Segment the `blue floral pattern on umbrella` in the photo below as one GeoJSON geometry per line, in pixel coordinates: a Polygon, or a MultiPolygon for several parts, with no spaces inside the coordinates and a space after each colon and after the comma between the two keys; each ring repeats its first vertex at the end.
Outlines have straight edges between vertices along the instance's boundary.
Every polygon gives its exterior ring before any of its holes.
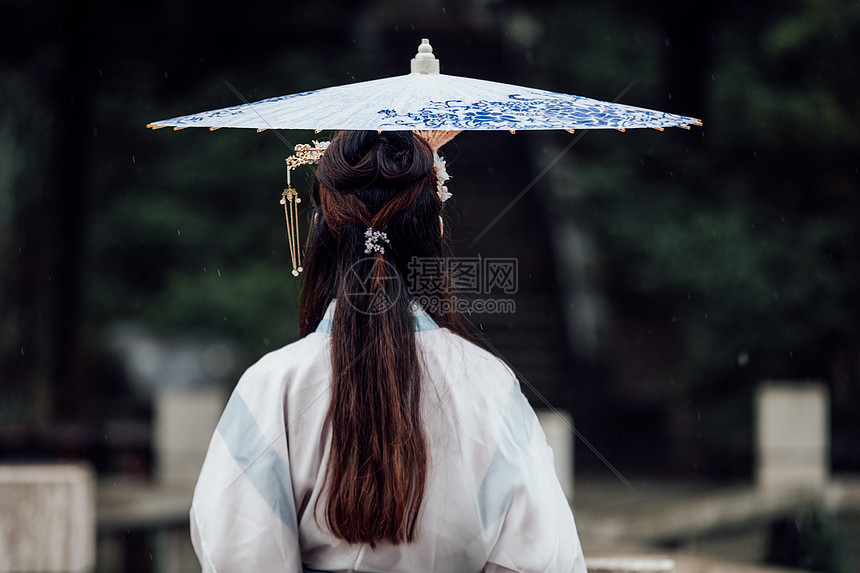
{"type": "Polygon", "coordinates": [[[155,122],[150,127],[236,127],[265,129],[446,130],[611,129],[681,127],[701,124],[699,119],[578,96],[475,79],[441,74],[412,73],[407,75],[356,83],[265,99],[257,102],[155,122]]]}

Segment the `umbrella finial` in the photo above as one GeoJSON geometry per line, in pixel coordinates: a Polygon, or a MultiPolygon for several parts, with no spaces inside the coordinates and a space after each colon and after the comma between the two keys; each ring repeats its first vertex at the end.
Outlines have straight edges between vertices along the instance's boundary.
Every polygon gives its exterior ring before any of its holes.
{"type": "Polygon", "coordinates": [[[425,38],[421,40],[416,56],[411,61],[411,73],[436,74],[440,74],[440,64],[438,59],[434,55],[429,40],[425,38]]]}

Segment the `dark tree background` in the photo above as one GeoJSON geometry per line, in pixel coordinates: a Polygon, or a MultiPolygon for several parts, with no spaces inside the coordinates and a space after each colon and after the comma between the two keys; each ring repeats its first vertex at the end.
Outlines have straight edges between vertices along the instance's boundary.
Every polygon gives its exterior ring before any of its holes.
{"type": "MultiPolygon", "coordinates": [[[[295,338],[296,295],[277,201],[283,184],[283,158],[310,134],[220,130],[148,131],[150,121],[287,93],[404,73],[421,37],[430,37],[446,73],[528,85],[701,117],[705,127],[667,132],[588,133],[554,168],[569,184],[560,203],[540,203],[577,223],[594,241],[597,263],[588,271],[609,304],[597,357],[581,360],[572,344],[570,405],[583,432],[611,459],[641,469],[740,477],[749,473],[752,390],[764,378],[822,378],[831,387],[835,468],[860,468],[856,406],[860,401],[860,165],[859,94],[860,4],[846,0],[695,3],[613,1],[583,8],[569,2],[421,2],[407,8],[396,2],[205,3],[5,2],[0,6],[0,241],[0,441],[37,444],[47,427],[90,422],[99,405],[99,356],[108,324],[130,319],[167,332],[212,332],[235,339],[253,357],[295,338]]],[[[523,134],[519,155],[494,157],[498,169],[526,170],[531,178],[547,163],[541,148],[559,149],[571,141],[567,133],[523,134]]],[[[468,208],[468,189],[457,188],[459,207],[468,208]]],[[[461,155],[457,169],[468,170],[470,158],[461,155]]]]}

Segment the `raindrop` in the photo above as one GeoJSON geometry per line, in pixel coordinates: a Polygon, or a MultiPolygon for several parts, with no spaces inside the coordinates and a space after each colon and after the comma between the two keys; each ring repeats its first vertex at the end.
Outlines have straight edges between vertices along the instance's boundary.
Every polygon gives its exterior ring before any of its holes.
{"type": "Polygon", "coordinates": [[[204,273],[208,272],[207,271],[205,267],[202,267],[204,273]]]}
{"type": "Polygon", "coordinates": [[[180,236],[181,236],[181,234],[180,230],[177,229],[177,235],[180,236]]]}
{"type": "Polygon", "coordinates": [[[749,361],[749,354],[746,352],[740,352],[737,357],[737,361],[739,366],[743,367],[747,365],[749,361]]]}
{"type": "Polygon", "coordinates": [[[22,346],[20,349],[20,351],[22,356],[24,356],[25,352],[24,354],[24,350],[22,346]]]}
{"type": "Polygon", "coordinates": [[[442,13],[445,14],[447,13],[446,7],[442,6],[441,9],[442,13]]]}
{"type": "Polygon", "coordinates": [[[753,154],[754,158],[757,158],[757,152],[755,151],[753,151],[753,154]]]}
{"type": "Polygon", "coordinates": [[[221,277],[221,273],[220,269],[217,269],[217,273],[219,277],[221,277]]]}
{"type": "Polygon", "coordinates": [[[793,356],[793,351],[789,351],[789,353],[788,353],[790,358],[793,358],[794,354],[793,356]]]}
{"type": "Polygon", "coordinates": [[[132,160],[133,164],[136,164],[135,156],[133,154],[132,156],[132,160]]]}
{"type": "Polygon", "coordinates": [[[164,74],[164,78],[167,79],[168,79],[168,74],[165,70],[164,74]]]}

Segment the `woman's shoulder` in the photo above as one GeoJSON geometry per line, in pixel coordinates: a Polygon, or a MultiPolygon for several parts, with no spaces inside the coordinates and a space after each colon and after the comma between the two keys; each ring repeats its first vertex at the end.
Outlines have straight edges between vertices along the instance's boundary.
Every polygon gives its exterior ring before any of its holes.
{"type": "Polygon", "coordinates": [[[519,393],[520,385],[515,373],[503,359],[477,344],[445,328],[419,333],[419,342],[425,362],[432,377],[455,385],[462,389],[468,388],[483,394],[488,398],[494,394],[500,399],[504,399],[513,390],[519,393]]]}
{"type": "Polygon", "coordinates": [[[328,344],[327,337],[316,333],[312,333],[264,355],[248,368],[240,378],[236,390],[244,393],[282,389],[289,382],[294,381],[298,382],[322,370],[328,371],[330,367],[327,361],[328,357],[328,344]]]}
{"type": "Polygon", "coordinates": [[[512,377],[516,377],[510,367],[498,356],[477,343],[470,340],[446,328],[440,328],[419,333],[419,342],[425,348],[425,352],[446,354],[450,359],[466,361],[479,364],[494,371],[503,372],[512,377]]]}

